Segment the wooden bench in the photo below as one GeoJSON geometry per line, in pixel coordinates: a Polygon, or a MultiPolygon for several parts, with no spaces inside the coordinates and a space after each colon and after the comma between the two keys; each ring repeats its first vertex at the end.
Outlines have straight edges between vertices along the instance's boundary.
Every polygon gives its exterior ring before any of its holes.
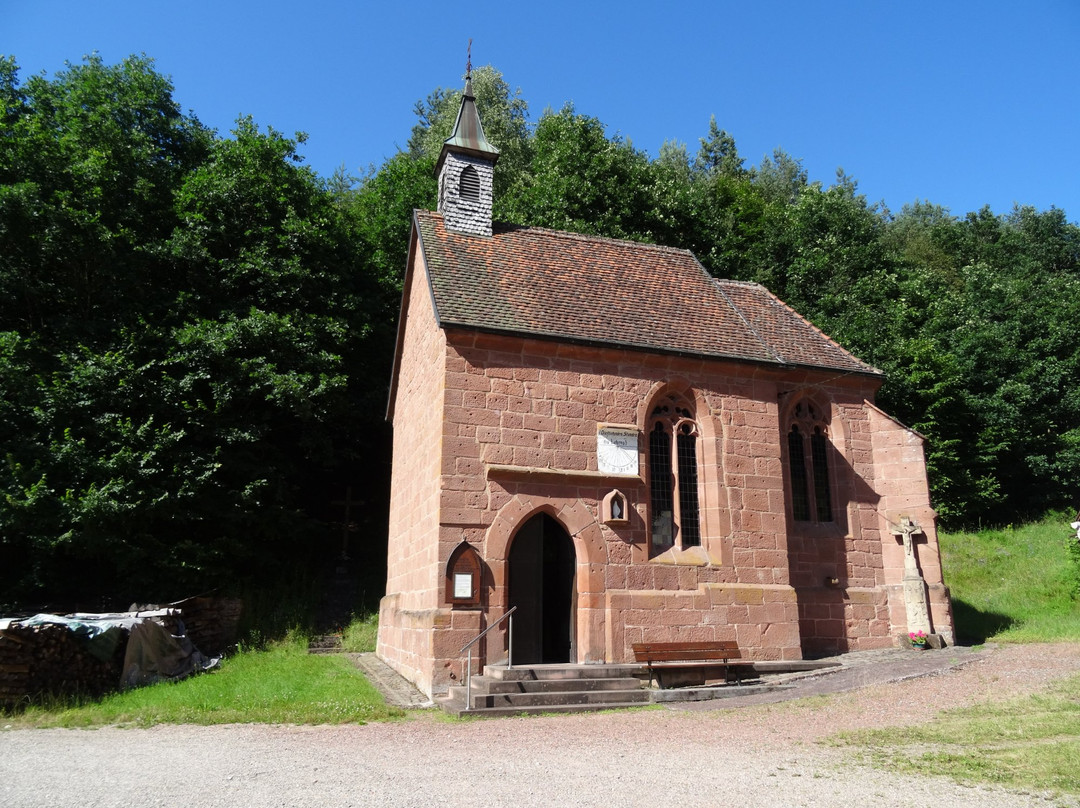
{"type": "Polygon", "coordinates": [[[737,684],[741,684],[744,672],[754,672],[753,662],[732,662],[742,658],[736,641],[714,641],[710,642],[668,642],[634,643],[632,647],[636,660],[647,664],[650,678],[655,678],[659,687],[663,688],[671,686],[705,684],[709,670],[722,670],[724,682],[730,682],[734,678],[737,684]]]}

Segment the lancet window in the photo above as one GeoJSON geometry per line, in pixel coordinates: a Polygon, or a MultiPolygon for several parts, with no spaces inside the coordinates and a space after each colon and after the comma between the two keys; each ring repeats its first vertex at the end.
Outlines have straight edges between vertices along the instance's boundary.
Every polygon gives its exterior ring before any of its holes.
{"type": "Polygon", "coordinates": [[[650,515],[651,552],[655,555],[677,544],[683,547],[697,546],[701,544],[699,509],[697,447],[699,430],[691,410],[682,401],[670,400],[657,406],[651,414],[649,436],[650,515]]]}
{"type": "Polygon", "coordinates": [[[787,438],[792,514],[795,521],[810,522],[833,522],[832,494],[829,469],[830,443],[827,421],[823,418],[817,405],[805,399],[794,406],[787,438]]]}

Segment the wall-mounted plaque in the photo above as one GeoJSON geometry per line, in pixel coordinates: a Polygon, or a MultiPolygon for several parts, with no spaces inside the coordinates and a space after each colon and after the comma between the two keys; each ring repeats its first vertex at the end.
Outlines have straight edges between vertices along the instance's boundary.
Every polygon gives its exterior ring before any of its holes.
{"type": "Polygon", "coordinates": [[[473,594],[473,577],[471,573],[454,573],[453,594],[454,599],[471,599],[473,594]]]}
{"type": "Polygon", "coordinates": [[[602,426],[597,429],[597,465],[599,472],[620,475],[638,475],[638,430],[631,428],[602,426]]]}
{"type": "Polygon", "coordinates": [[[482,572],[482,563],[478,553],[468,542],[463,540],[455,549],[448,560],[446,569],[445,596],[448,603],[456,607],[475,607],[480,605],[480,588],[482,572]]]}

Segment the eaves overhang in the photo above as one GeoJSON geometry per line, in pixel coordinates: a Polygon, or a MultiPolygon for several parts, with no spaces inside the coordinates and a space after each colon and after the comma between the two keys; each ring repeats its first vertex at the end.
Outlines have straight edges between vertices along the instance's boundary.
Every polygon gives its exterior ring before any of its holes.
{"type": "Polygon", "coordinates": [[[882,382],[886,375],[876,367],[865,370],[835,367],[787,361],[777,358],[771,360],[720,352],[692,351],[624,341],[598,340],[568,336],[563,334],[511,329],[457,322],[441,319],[436,315],[439,327],[446,331],[469,332],[519,338],[602,349],[618,349],[650,354],[704,360],[727,361],[779,370],[804,370],[848,376],[857,376],[882,382]]]}

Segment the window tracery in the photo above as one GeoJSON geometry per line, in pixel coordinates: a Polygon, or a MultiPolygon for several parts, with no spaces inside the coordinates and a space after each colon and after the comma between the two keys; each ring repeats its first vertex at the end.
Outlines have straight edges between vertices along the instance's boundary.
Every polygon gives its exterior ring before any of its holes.
{"type": "Polygon", "coordinates": [[[797,403],[791,413],[791,422],[787,437],[790,491],[793,517],[795,521],[810,522],[833,522],[832,493],[831,489],[829,451],[830,442],[828,422],[817,405],[808,399],[797,403]]]}
{"type": "Polygon", "coordinates": [[[673,397],[655,407],[650,418],[649,447],[651,555],[656,555],[679,543],[683,548],[701,545],[698,488],[697,440],[699,435],[698,425],[691,410],[685,403],[673,397]]]}

